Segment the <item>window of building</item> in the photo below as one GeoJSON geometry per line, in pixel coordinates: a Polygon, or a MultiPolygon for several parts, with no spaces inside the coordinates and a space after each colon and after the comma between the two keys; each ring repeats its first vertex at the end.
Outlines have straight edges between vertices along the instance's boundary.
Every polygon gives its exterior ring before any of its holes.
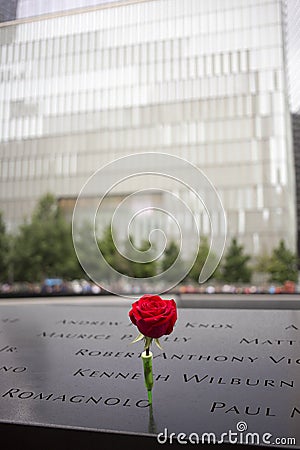
{"type": "Polygon", "coordinates": [[[221,74],[221,62],[222,62],[221,58],[221,54],[215,54],[214,57],[214,74],[218,76],[219,75],[221,74]]]}
{"type": "Polygon", "coordinates": [[[1,163],[1,176],[3,179],[7,179],[8,177],[8,171],[9,165],[7,160],[2,160],[1,163]]]}
{"type": "Polygon", "coordinates": [[[232,52],[230,56],[231,70],[232,73],[238,73],[239,69],[239,57],[238,52],[232,52]]]}
{"type": "Polygon", "coordinates": [[[211,76],[213,72],[212,55],[206,55],[205,58],[205,62],[206,76],[211,76]]]}

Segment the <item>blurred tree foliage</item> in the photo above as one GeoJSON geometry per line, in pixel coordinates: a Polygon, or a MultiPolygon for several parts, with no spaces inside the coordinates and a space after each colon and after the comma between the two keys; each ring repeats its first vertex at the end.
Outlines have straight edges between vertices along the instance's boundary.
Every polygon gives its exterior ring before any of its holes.
{"type": "MultiPolygon", "coordinates": [[[[208,243],[208,239],[205,235],[201,240],[196,258],[194,263],[188,275],[188,277],[197,282],[198,282],[200,274],[208,255],[210,247],[208,243]]],[[[211,276],[211,278],[213,278],[217,279],[220,277],[219,268],[217,268],[211,276]]],[[[212,258],[216,258],[215,255],[212,255],[212,258]]]]}
{"type": "Polygon", "coordinates": [[[270,256],[268,253],[264,252],[262,253],[256,257],[256,260],[254,265],[253,268],[257,273],[261,273],[265,274],[268,272],[268,268],[270,261],[270,256]]]}
{"type": "MultiPolygon", "coordinates": [[[[17,234],[13,236],[7,233],[3,217],[0,211],[0,281],[41,281],[45,278],[57,277],[67,279],[88,278],[79,263],[73,245],[71,225],[64,218],[61,210],[54,196],[46,193],[39,201],[29,221],[20,226],[17,234]]],[[[78,237],[76,249],[80,258],[86,262],[85,269],[91,274],[98,272],[103,279],[118,279],[119,273],[136,278],[150,278],[159,273],[165,272],[173,265],[170,274],[166,273],[166,279],[170,279],[176,283],[184,272],[184,265],[188,263],[180,258],[180,250],[175,241],[171,241],[167,246],[162,256],[158,261],[154,257],[154,252],[148,240],[143,240],[140,246],[136,245],[132,236],[126,243],[121,243],[124,255],[117,250],[113,237],[113,231],[111,225],[104,228],[101,236],[97,241],[99,248],[108,264],[103,263],[96,253],[89,247],[93,241],[90,236],[93,231],[91,223],[84,223],[78,237]],[[135,260],[136,250],[140,250],[139,263],[135,260]],[[113,276],[109,266],[113,267],[116,272],[113,276]]],[[[262,273],[268,273],[271,282],[284,283],[288,281],[298,282],[297,256],[287,248],[282,239],[279,244],[273,251],[271,256],[265,254],[260,257],[254,267],[250,267],[250,255],[244,254],[244,247],[238,244],[237,239],[233,238],[223,259],[223,263],[214,273],[212,277],[218,280],[229,283],[245,283],[250,282],[253,270],[262,273]]],[[[196,258],[186,278],[189,278],[197,282],[201,271],[209,253],[209,243],[205,236],[201,241],[196,258]]]]}
{"type": "Polygon", "coordinates": [[[220,279],[225,282],[230,283],[240,283],[238,282],[246,283],[251,281],[252,273],[252,269],[249,265],[250,257],[251,256],[244,253],[244,247],[238,244],[237,239],[233,238],[229,246],[225,255],[224,262],[221,267],[220,272],[220,279]]]}
{"type": "Polygon", "coordinates": [[[296,282],[298,281],[298,267],[297,269],[298,260],[297,256],[286,247],[284,241],[282,239],[277,247],[273,250],[272,254],[267,262],[266,267],[266,271],[270,276],[270,281],[274,282],[283,283],[287,281],[291,281],[296,282]]]}
{"type": "Polygon", "coordinates": [[[195,261],[188,275],[188,277],[197,282],[198,282],[199,276],[202,269],[207,258],[209,252],[209,248],[208,241],[207,237],[203,237],[200,242],[200,243],[195,261]]]}
{"type": "Polygon", "coordinates": [[[73,279],[78,277],[82,272],[74,250],[72,239],[71,225],[66,222],[58,205],[54,196],[50,194],[46,194],[41,199],[37,205],[29,222],[24,224],[19,228],[19,232],[15,237],[13,241],[13,254],[12,259],[14,278],[15,281],[41,281],[45,278],[59,277],[67,279],[73,279]]]}
{"type": "Polygon", "coordinates": [[[177,258],[179,254],[180,250],[178,246],[175,241],[172,240],[166,247],[165,252],[164,250],[163,258],[161,264],[162,272],[164,272],[170,268],[173,265],[177,258]]]}
{"type": "Polygon", "coordinates": [[[164,274],[164,280],[170,281],[176,285],[186,277],[186,275],[184,276],[187,270],[187,262],[183,260],[180,256],[180,248],[174,240],[171,240],[168,245],[167,245],[163,254],[161,262],[159,266],[160,268],[160,272],[164,274]],[[170,271],[168,272],[169,267],[170,271]]]}
{"type": "Polygon", "coordinates": [[[10,238],[6,231],[6,229],[2,214],[0,211],[0,281],[6,281],[8,278],[9,256],[10,244],[10,238]]]}
{"type": "MultiPolygon", "coordinates": [[[[83,263],[88,276],[92,278],[96,276],[98,279],[98,272],[103,270],[100,261],[99,255],[95,251],[94,238],[95,240],[94,231],[92,225],[89,221],[86,221],[81,224],[80,230],[79,228],[78,232],[76,227],[76,250],[79,260],[83,263]]],[[[79,278],[86,278],[85,272],[81,268],[82,274],[77,276],[79,278]]]]}
{"type": "MultiPolygon", "coordinates": [[[[154,276],[157,271],[157,261],[148,261],[149,255],[151,260],[151,250],[147,257],[147,255],[140,254],[139,262],[135,262],[135,249],[141,252],[145,252],[150,249],[150,242],[147,240],[142,241],[141,246],[137,247],[135,244],[132,236],[130,236],[130,242],[127,242],[124,246],[124,257],[117,249],[113,238],[114,232],[112,226],[108,225],[103,231],[101,238],[99,240],[99,247],[102,254],[108,264],[119,273],[132,277],[139,278],[145,278],[154,276]]],[[[103,276],[107,278],[114,278],[117,274],[113,276],[111,271],[106,265],[103,269],[103,276]]]]}
{"type": "Polygon", "coordinates": [[[147,240],[143,240],[141,244],[137,249],[141,252],[147,252],[147,254],[142,255],[142,261],[138,263],[135,263],[134,267],[135,269],[135,274],[134,276],[138,278],[146,278],[155,276],[157,273],[158,266],[157,262],[154,258],[154,254],[153,249],[151,252],[151,243],[147,240]]]}
{"type": "Polygon", "coordinates": [[[111,280],[116,278],[120,272],[126,274],[127,267],[125,258],[119,253],[116,247],[113,237],[114,231],[110,223],[103,231],[101,237],[98,241],[98,245],[101,252],[107,264],[101,264],[102,275],[105,280],[111,280]],[[117,272],[115,273],[111,272],[111,267],[117,272]]]}

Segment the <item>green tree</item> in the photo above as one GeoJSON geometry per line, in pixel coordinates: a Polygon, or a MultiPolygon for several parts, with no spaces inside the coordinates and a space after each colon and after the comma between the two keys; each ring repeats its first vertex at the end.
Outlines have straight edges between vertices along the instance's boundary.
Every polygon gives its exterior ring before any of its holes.
{"type": "Polygon", "coordinates": [[[243,282],[245,283],[250,281],[252,274],[252,270],[249,266],[249,262],[251,258],[250,255],[244,254],[244,248],[242,245],[238,245],[236,238],[233,238],[229,247],[226,253],[224,263],[221,269],[221,279],[226,282],[233,283],[243,282]]]}
{"type": "Polygon", "coordinates": [[[128,265],[127,261],[119,252],[115,244],[113,236],[114,236],[114,231],[110,223],[103,231],[101,237],[98,241],[99,248],[105,260],[110,267],[105,264],[101,264],[102,275],[104,279],[109,280],[115,279],[118,277],[118,273],[114,273],[110,268],[111,267],[117,272],[124,274],[128,274],[128,265]]]}
{"type": "MultiPolygon", "coordinates": [[[[131,246],[129,243],[125,244],[124,255],[120,254],[116,247],[113,237],[114,231],[109,224],[104,230],[98,243],[100,251],[108,264],[119,273],[132,277],[141,278],[146,277],[151,277],[157,273],[157,265],[156,261],[147,262],[146,255],[145,258],[145,262],[136,262],[135,259],[134,250],[135,246],[133,237],[131,235],[130,238],[131,246]]],[[[103,278],[110,280],[116,278],[119,274],[113,274],[111,270],[105,265],[103,268],[103,278]]],[[[139,251],[143,252],[147,251],[150,247],[149,241],[145,240],[138,249],[139,251]]]]}
{"type": "MultiPolygon", "coordinates": [[[[97,274],[101,269],[100,256],[95,253],[94,235],[94,231],[91,223],[87,221],[81,224],[81,226],[76,235],[76,251],[81,262],[83,262],[87,275],[91,276],[97,274]]],[[[79,278],[86,278],[82,268],[82,274],[79,278]]]]}
{"type": "MultiPolygon", "coordinates": [[[[132,265],[134,273],[134,277],[141,278],[150,278],[156,275],[157,273],[157,261],[153,259],[152,261],[151,254],[152,252],[152,257],[154,258],[153,252],[150,251],[150,255],[149,252],[144,258],[142,257],[142,261],[140,262],[136,262],[132,263],[132,265]],[[149,258],[150,256],[150,260],[149,262],[149,258]]],[[[147,252],[150,248],[151,244],[150,244],[149,240],[143,240],[139,248],[137,249],[141,252],[147,252]]]]}
{"type": "Polygon", "coordinates": [[[130,277],[136,277],[139,272],[139,265],[140,263],[135,261],[135,251],[136,245],[135,247],[134,239],[132,235],[130,235],[128,240],[125,242],[124,247],[124,253],[125,257],[119,258],[119,266],[122,272],[126,275],[130,277]]]}
{"type": "Polygon", "coordinates": [[[110,224],[103,231],[101,237],[98,242],[99,248],[104,258],[108,264],[116,269],[116,255],[117,251],[113,238],[113,231],[110,224]]]}
{"type": "MultiPolygon", "coordinates": [[[[209,248],[208,240],[206,236],[204,236],[201,240],[196,258],[194,263],[188,275],[188,277],[197,282],[198,282],[200,274],[208,255],[210,246],[209,248]]],[[[219,276],[219,269],[217,268],[214,272],[211,277],[214,278],[218,278],[219,276]]]]}
{"type": "Polygon", "coordinates": [[[24,224],[20,227],[19,231],[14,240],[13,266],[14,278],[17,281],[41,281],[46,277],[61,277],[67,279],[75,278],[82,272],[74,250],[72,239],[71,225],[66,222],[63,217],[62,212],[58,205],[54,196],[50,194],[47,194],[41,198],[32,215],[30,222],[24,224]]]}
{"type": "Polygon", "coordinates": [[[281,283],[288,281],[298,282],[298,271],[297,266],[298,260],[296,255],[286,247],[284,241],[280,240],[278,247],[274,249],[267,265],[267,271],[270,275],[270,281],[281,283]]]}
{"type": "Polygon", "coordinates": [[[160,272],[164,274],[164,279],[172,282],[178,284],[183,278],[185,273],[186,267],[186,263],[182,259],[179,254],[180,253],[180,249],[174,240],[171,240],[167,246],[164,252],[160,265],[160,272]],[[169,272],[168,271],[169,268],[171,268],[169,272]]]}
{"type": "Polygon", "coordinates": [[[199,247],[197,255],[194,263],[188,275],[188,277],[192,279],[197,282],[198,282],[199,276],[208,255],[209,249],[209,247],[207,237],[204,237],[201,241],[199,247]]]}
{"type": "Polygon", "coordinates": [[[256,262],[254,268],[255,271],[259,273],[264,273],[265,275],[268,271],[269,266],[271,257],[270,256],[270,255],[265,252],[264,252],[257,257],[256,262]]]}
{"type": "Polygon", "coordinates": [[[162,271],[165,272],[168,268],[172,266],[179,254],[179,248],[175,241],[172,240],[166,248],[164,252],[163,257],[161,264],[162,271]]]}
{"type": "Polygon", "coordinates": [[[9,237],[6,231],[6,227],[3,219],[2,212],[0,212],[0,281],[7,281],[8,277],[8,273],[9,251],[10,247],[9,244],[9,237]]]}

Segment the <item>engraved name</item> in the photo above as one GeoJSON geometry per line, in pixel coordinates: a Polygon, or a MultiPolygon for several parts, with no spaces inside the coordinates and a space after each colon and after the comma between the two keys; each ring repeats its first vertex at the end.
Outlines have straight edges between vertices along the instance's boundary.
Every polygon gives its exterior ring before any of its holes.
{"type": "Polygon", "coordinates": [[[264,346],[272,345],[289,345],[291,346],[295,344],[295,343],[299,343],[300,341],[287,339],[264,339],[254,338],[250,339],[246,338],[242,338],[239,343],[242,344],[266,345],[264,346]]]}
{"type": "Polygon", "coordinates": [[[78,394],[73,395],[67,394],[60,394],[45,392],[41,392],[25,391],[19,388],[12,388],[2,394],[2,398],[6,397],[11,398],[25,400],[31,399],[32,400],[43,400],[53,402],[63,402],[79,404],[88,404],[97,405],[102,404],[108,406],[115,406],[117,405],[125,407],[129,407],[134,406],[140,408],[150,407],[148,401],[143,399],[135,400],[128,398],[123,399],[119,397],[111,397],[103,396],[98,394],[94,396],[89,396],[78,394]]]}
{"type": "Polygon", "coordinates": [[[20,320],[19,318],[4,318],[0,320],[2,321],[0,322],[5,323],[14,323],[20,320]]]}
{"type": "Polygon", "coordinates": [[[207,328],[218,329],[233,329],[233,325],[232,324],[214,323],[200,323],[192,322],[188,322],[185,324],[185,328],[202,328],[209,329],[207,328]]]}
{"type": "MultiPolygon", "coordinates": [[[[73,373],[73,376],[77,376],[93,378],[100,378],[129,379],[133,380],[140,379],[144,375],[139,372],[128,372],[124,373],[120,372],[109,372],[103,371],[87,368],[86,369],[80,368],[73,373]]],[[[162,374],[155,375],[153,372],[153,379],[157,381],[167,381],[171,375],[160,375],[162,374]]]]}
{"type": "Polygon", "coordinates": [[[1,348],[0,349],[0,353],[3,352],[17,352],[17,347],[14,347],[7,345],[1,348]]]}
{"type": "Polygon", "coordinates": [[[100,340],[102,339],[107,340],[111,338],[111,335],[101,334],[78,333],[73,333],[55,332],[45,332],[45,331],[37,335],[38,337],[47,338],[69,339],[93,339],[100,340]]]}
{"type": "MultiPolygon", "coordinates": [[[[227,356],[229,355],[212,355],[190,354],[185,354],[181,353],[175,354],[174,353],[170,354],[164,352],[157,354],[153,355],[153,359],[160,359],[180,361],[187,361],[216,362],[220,362],[241,363],[246,362],[253,363],[259,359],[255,356],[235,355],[227,356]]],[[[106,357],[115,358],[140,358],[142,352],[128,352],[105,350],[93,349],[81,348],[75,352],[75,356],[94,357],[94,358],[101,357],[108,358],[106,357]]]]}
{"type": "Polygon", "coordinates": [[[289,364],[287,365],[296,364],[300,364],[300,357],[298,358],[292,358],[284,356],[278,357],[269,356],[269,360],[270,359],[272,363],[277,364],[289,364]]]}
{"type": "Polygon", "coordinates": [[[246,405],[242,407],[238,405],[232,404],[229,405],[224,402],[220,402],[214,401],[211,406],[210,411],[212,413],[217,413],[221,412],[225,414],[233,414],[238,415],[243,414],[251,416],[263,415],[267,417],[273,417],[277,415],[271,409],[271,407],[254,406],[246,405]]]}
{"type": "Polygon", "coordinates": [[[10,372],[17,373],[21,373],[27,371],[27,368],[25,367],[20,367],[4,366],[0,367],[0,374],[3,373],[12,373],[10,372]]]}
{"type": "MultiPolygon", "coordinates": [[[[172,336],[164,336],[160,338],[160,342],[177,342],[186,343],[190,341],[193,338],[184,336],[178,336],[174,335],[172,336]]],[[[136,336],[137,335],[129,334],[123,334],[120,339],[121,340],[125,340],[132,341],[136,336]]]]}
{"type": "Polygon", "coordinates": [[[243,386],[247,386],[251,387],[260,386],[274,388],[294,388],[294,380],[278,380],[270,379],[248,378],[232,377],[228,378],[222,377],[215,377],[208,374],[201,376],[197,374],[189,375],[185,373],[183,377],[185,383],[192,382],[196,383],[211,384],[224,385],[243,386]]]}
{"type": "Polygon", "coordinates": [[[64,319],[57,321],[56,324],[70,325],[89,326],[119,326],[123,324],[123,322],[121,321],[109,321],[89,320],[83,320],[64,319]]]}

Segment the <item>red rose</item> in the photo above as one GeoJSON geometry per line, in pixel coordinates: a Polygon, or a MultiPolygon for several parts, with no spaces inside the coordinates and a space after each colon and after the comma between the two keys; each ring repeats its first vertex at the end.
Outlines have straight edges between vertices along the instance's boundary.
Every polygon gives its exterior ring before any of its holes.
{"type": "Polygon", "coordinates": [[[164,335],[169,335],[173,330],[174,325],[177,319],[177,312],[175,300],[163,300],[157,295],[144,295],[137,301],[132,304],[132,308],[129,313],[129,316],[133,324],[137,326],[138,330],[145,336],[152,338],[159,338],[164,335]]]}

